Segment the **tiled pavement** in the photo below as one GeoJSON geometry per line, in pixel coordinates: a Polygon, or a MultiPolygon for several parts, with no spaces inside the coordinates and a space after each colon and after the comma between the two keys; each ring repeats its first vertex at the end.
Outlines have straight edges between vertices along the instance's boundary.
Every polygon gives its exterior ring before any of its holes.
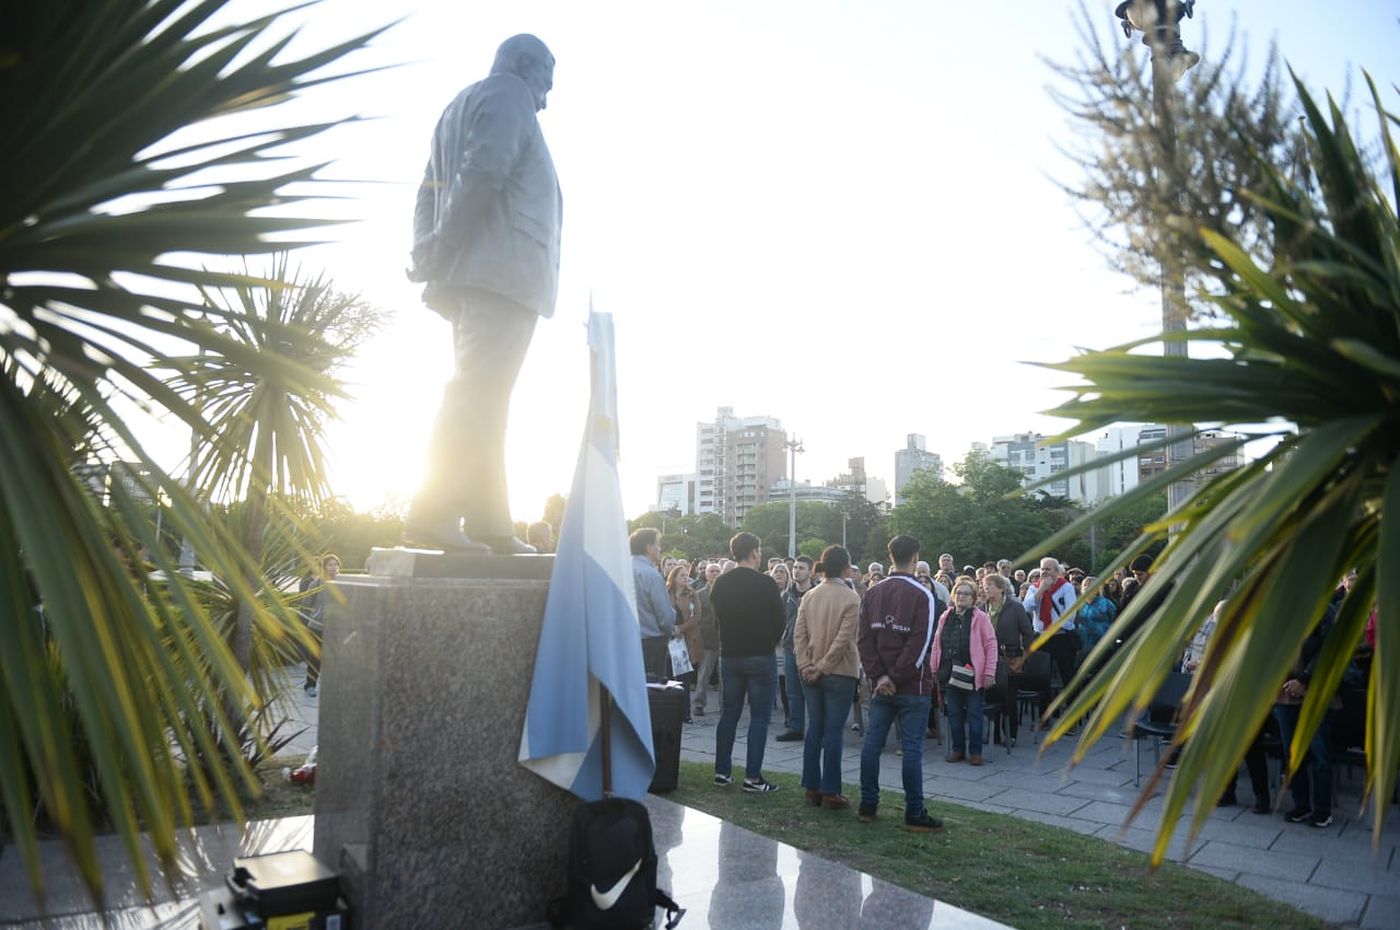
{"type": "MultiPolygon", "coordinates": [[[[1390,806],[1378,851],[1373,855],[1369,822],[1358,819],[1362,774],[1338,768],[1334,825],[1324,829],[1285,823],[1281,814],[1255,815],[1248,780],[1242,771],[1238,790],[1242,806],[1217,809],[1188,847],[1184,820],[1168,852],[1169,858],[1299,907],[1334,924],[1377,930],[1400,929],[1400,807],[1390,806]]],[[[945,749],[932,739],[924,744],[925,793],[930,798],[1070,829],[1147,852],[1161,813],[1160,797],[1152,799],[1132,826],[1123,826],[1135,797],[1133,745],[1113,738],[1101,741],[1076,768],[1068,767],[1073,741],[1067,739],[1041,753],[1026,723],[1022,725],[1019,743],[1008,756],[1001,747],[987,747],[982,768],[944,762],[945,749]]],[[[707,716],[696,716],[682,737],[682,759],[712,763],[718,702],[712,698],[707,716]]],[[[773,740],[782,729],[779,709],[765,749],[764,770],[800,774],[803,744],[773,740]]],[[[842,771],[847,784],[858,780],[861,735],[846,727],[842,771]]],[[[881,764],[881,785],[901,789],[900,762],[891,737],[881,764]]],[[[747,745],[747,712],[739,727],[733,758],[736,773],[741,773],[747,745]]],[[[1152,749],[1142,744],[1144,773],[1152,768],[1152,749]]]]}

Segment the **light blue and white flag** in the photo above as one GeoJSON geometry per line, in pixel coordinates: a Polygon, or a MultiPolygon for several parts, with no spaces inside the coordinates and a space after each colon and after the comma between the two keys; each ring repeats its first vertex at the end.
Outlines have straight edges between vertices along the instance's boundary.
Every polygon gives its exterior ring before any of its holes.
{"type": "Polygon", "coordinates": [[[601,683],[613,697],[614,708],[610,716],[612,779],[614,795],[641,800],[651,781],[655,764],[631,559],[617,471],[618,435],[612,317],[590,311],[591,399],[586,431],[566,508],[545,610],[518,759],[523,766],[587,801],[602,798],[601,683]]]}

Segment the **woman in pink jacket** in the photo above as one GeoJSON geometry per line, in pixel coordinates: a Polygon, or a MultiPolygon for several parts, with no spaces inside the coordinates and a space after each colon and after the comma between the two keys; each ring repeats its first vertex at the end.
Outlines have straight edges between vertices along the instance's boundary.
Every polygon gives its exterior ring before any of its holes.
{"type": "Polygon", "coordinates": [[[951,592],[953,603],[940,617],[933,642],[931,657],[948,717],[948,729],[951,736],[951,753],[945,758],[951,763],[962,761],[966,757],[971,765],[982,765],[985,691],[995,683],[998,652],[995,631],[987,614],[975,606],[977,586],[970,578],[961,577],[955,583],[951,592]]]}

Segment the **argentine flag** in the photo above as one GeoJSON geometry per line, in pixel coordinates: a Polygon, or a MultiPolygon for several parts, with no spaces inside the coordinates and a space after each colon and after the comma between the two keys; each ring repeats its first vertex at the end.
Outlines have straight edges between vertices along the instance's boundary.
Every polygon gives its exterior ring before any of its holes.
{"type": "Polygon", "coordinates": [[[528,769],[585,800],[602,798],[601,683],[613,697],[614,709],[610,716],[612,783],[614,795],[640,800],[653,779],[654,755],[631,560],[617,470],[618,437],[612,316],[590,311],[591,399],[586,431],[565,513],[545,610],[518,759],[528,769]]]}

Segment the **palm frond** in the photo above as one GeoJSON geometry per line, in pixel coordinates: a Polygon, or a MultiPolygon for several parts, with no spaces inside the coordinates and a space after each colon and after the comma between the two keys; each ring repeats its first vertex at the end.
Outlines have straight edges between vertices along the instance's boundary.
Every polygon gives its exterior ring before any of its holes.
{"type": "MultiPolygon", "coordinates": [[[[149,891],[151,879],[137,834],[147,831],[163,868],[175,864],[175,828],[193,816],[178,753],[225,754],[194,793],[205,808],[220,799],[237,813],[239,791],[255,784],[238,751],[237,736],[254,695],[216,621],[143,518],[135,490],[115,486],[99,499],[77,469],[82,438],[97,435],[102,456],[118,456],[148,475],[141,493],[168,500],[167,526],[193,542],[204,562],[266,625],[286,609],[258,601],[258,564],[230,528],[208,520],[200,497],[162,470],[127,423],[126,403],[180,420],[207,441],[217,439],[215,423],[166,376],[190,346],[239,358],[236,340],[201,318],[198,288],[232,283],[232,275],[174,261],[171,255],[195,253],[215,265],[225,256],[275,252],[327,222],[308,209],[319,166],[285,156],[288,150],[343,120],[277,125],[275,105],[336,76],[329,67],[372,40],[376,32],[298,58],[287,54],[282,10],[245,23],[214,26],[227,0],[59,0],[29,6],[4,37],[0,88],[0,379],[0,570],[7,616],[0,637],[0,804],[33,885],[42,892],[32,817],[37,806],[64,836],[89,890],[100,902],[102,884],[92,839],[98,814],[119,830],[140,884],[149,891]],[[254,134],[217,118],[261,108],[270,121],[254,134]],[[167,580],[154,584],[137,560],[145,550],[167,580]]],[[[305,364],[279,351],[242,355],[243,364],[291,392],[326,386],[305,364]]]]}
{"type": "MultiPolygon", "coordinates": [[[[1354,655],[1357,641],[1374,604],[1379,618],[1367,700],[1367,793],[1372,800],[1390,797],[1400,762],[1400,665],[1393,656],[1400,638],[1400,517],[1400,231],[1395,202],[1376,181],[1336,106],[1323,110],[1294,79],[1308,123],[1308,149],[1318,195],[1267,164],[1258,165],[1260,185],[1248,195],[1274,230],[1268,250],[1243,245],[1217,230],[1202,228],[1198,235],[1218,263],[1223,291],[1214,297],[1225,323],[1176,337],[1212,347],[1214,357],[1166,358],[1141,354],[1136,344],[1081,355],[1051,367],[1078,376],[1071,398],[1050,413],[1076,421],[1066,433],[1079,433],[1118,421],[1245,424],[1278,423],[1274,445],[1242,468],[1203,480],[1185,505],[1146,530],[1134,550],[1167,538],[1148,584],[1125,612],[1064,696],[1064,714],[1049,735],[1054,741],[1085,720],[1075,758],[1149,704],[1215,602],[1226,601],[1181,713],[1176,741],[1184,749],[1167,790],[1153,861],[1161,861],[1181,813],[1194,803],[1190,830],[1198,831],[1273,706],[1306,638],[1318,627],[1341,575],[1357,566],[1358,581],[1340,608],[1313,670],[1290,755],[1295,770],[1354,655]],[[1114,654],[1108,643],[1125,634],[1128,641],[1114,654]]],[[[1376,94],[1393,190],[1400,190],[1400,166],[1386,124],[1390,119],[1376,94]]],[[[1059,536],[1077,534],[1105,516],[1093,512],[1059,536]]],[[[1176,477],[1200,470],[1205,458],[1179,463],[1176,477]]],[[[1377,839],[1386,804],[1371,806],[1377,839]]],[[[1135,812],[1165,773],[1160,767],[1146,787],[1135,812]]]]}

